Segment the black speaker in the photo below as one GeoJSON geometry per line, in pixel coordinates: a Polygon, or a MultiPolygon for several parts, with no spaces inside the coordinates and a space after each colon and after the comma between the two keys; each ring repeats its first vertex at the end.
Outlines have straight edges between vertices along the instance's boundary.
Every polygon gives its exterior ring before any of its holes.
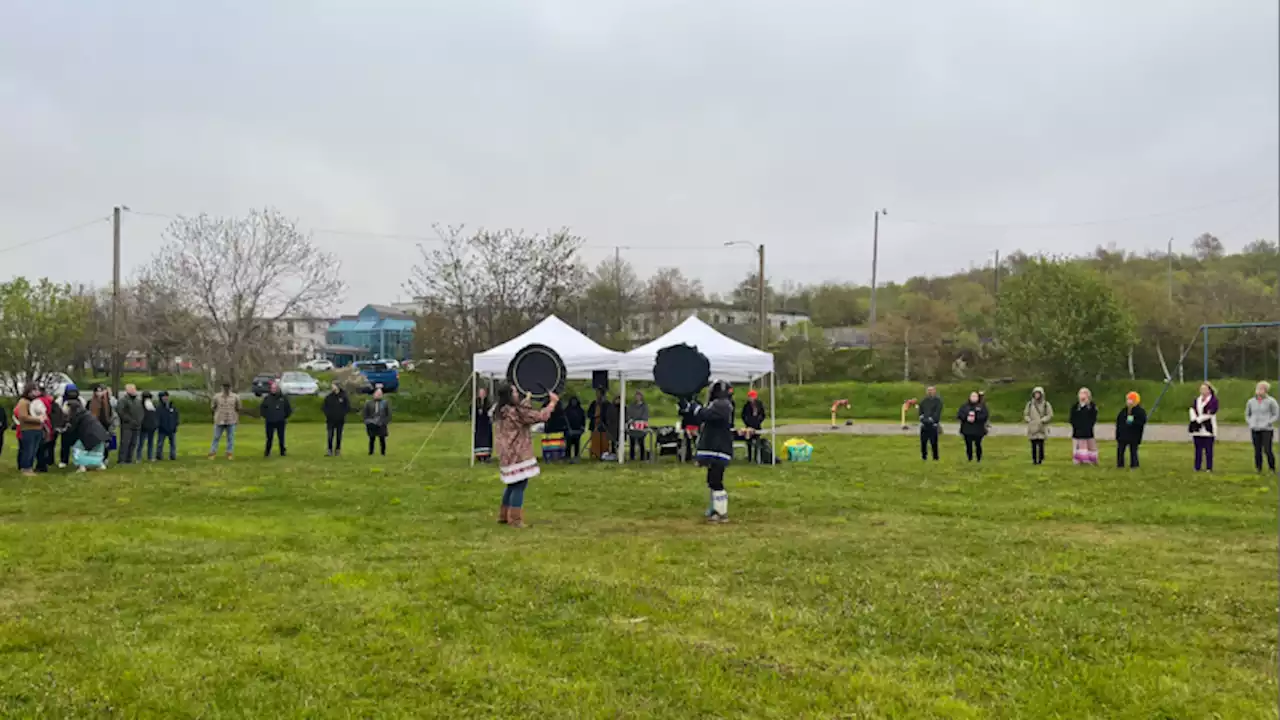
{"type": "Polygon", "coordinates": [[[607,390],[609,386],[609,380],[608,371],[597,370],[592,372],[592,388],[595,390],[607,390]]]}

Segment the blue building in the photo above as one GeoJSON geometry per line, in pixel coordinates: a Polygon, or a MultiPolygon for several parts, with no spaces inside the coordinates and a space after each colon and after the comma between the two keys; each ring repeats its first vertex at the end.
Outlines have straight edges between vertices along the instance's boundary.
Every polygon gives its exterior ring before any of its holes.
{"type": "Polygon", "coordinates": [[[326,355],[338,365],[345,365],[353,361],[367,358],[404,360],[411,357],[413,335],[416,323],[412,316],[389,306],[379,305],[366,305],[356,316],[344,316],[330,325],[326,334],[326,355]]]}

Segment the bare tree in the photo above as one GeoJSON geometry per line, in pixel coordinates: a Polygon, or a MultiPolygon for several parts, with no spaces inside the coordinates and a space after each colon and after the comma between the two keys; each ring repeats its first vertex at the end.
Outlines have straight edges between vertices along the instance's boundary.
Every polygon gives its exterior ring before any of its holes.
{"type": "Polygon", "coordinates": [[[548,314],[564,311],[570,304],[579,270],[576,257],[583,240],[565,229],[545,234],[508,230],[471,232],[462,227],[435,227],[440,243],[436,250],[421,249],[421,262],[412,269],[405,288],[423,302],[419,328],[431,330],[414,334],[423,336],[414,353],[432,356],[444,372],[464,371],[472,353],[514,337],[548,314]]]}
{"type": "Polygon", "coordinates": [[[678,268],[660,268],[646,283],[643,294],[644,301],[653,314],[654,322],[653,334],[659,334],[668,331],[681,321],[681,316],[703,302],[703,288],[699,280],[687,278],[678,268]]]}
{"type": "Polygon", "coordinates": [[[138,279],[140,286],[177,304],[173,311],[187,313],[192,320],[180,342],[183,353],[208,370],[205,378],[210,388],[224,380],[236,387],[255,370],[257,364],[273,358],[277,353],[270,327],[272,321],[288,316],[320,314],[339,302],[346,288],[339,275],[340,265],[335,257],[318,249],[292,222],[273,209],[253,210],[244,218],[179,217],[165,231],[166,244],[138,279]]]}

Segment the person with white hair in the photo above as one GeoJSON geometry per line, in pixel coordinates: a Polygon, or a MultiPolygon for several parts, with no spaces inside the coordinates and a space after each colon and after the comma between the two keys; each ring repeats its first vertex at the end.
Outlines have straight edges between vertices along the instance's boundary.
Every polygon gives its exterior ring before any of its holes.
{"type": "Polygon", "coordinates": [[[1269,383],[1263,381],[1256,384],[1255,395],[1248,400],[1246,406],[1246,420],[1251,432],[1256,470],[1261,473],[1263,453],[1265,453],[1270,471],[1276,472],[1276,464],[1272,446],[1275,424],[1280,418],[1280,403],[1269,395],[1269,383]]]}

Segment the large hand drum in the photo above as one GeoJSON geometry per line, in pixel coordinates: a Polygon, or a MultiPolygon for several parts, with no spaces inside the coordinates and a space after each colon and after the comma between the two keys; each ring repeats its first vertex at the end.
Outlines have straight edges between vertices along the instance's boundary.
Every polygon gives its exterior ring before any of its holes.
{"type": "Polygon", "coordinates": [[[563,362],[557,353],[548,346],[537,344],[532,344],[523,348],[514,356],[507,369],[507,378],[522,397],[527,394],[538,400],[544,399],[552,392],[559,394],[565,388],[566,372],[563,362]]]}
{"type": "Polygon", "coordinates": [[[710,382],[710,364],[708,358],[695,347],[685,344],[680,344],[661,349],[657,354],[653,373],[656,384],[662,392],[680,399],[690,399],[698,395],[710,382]]]}

